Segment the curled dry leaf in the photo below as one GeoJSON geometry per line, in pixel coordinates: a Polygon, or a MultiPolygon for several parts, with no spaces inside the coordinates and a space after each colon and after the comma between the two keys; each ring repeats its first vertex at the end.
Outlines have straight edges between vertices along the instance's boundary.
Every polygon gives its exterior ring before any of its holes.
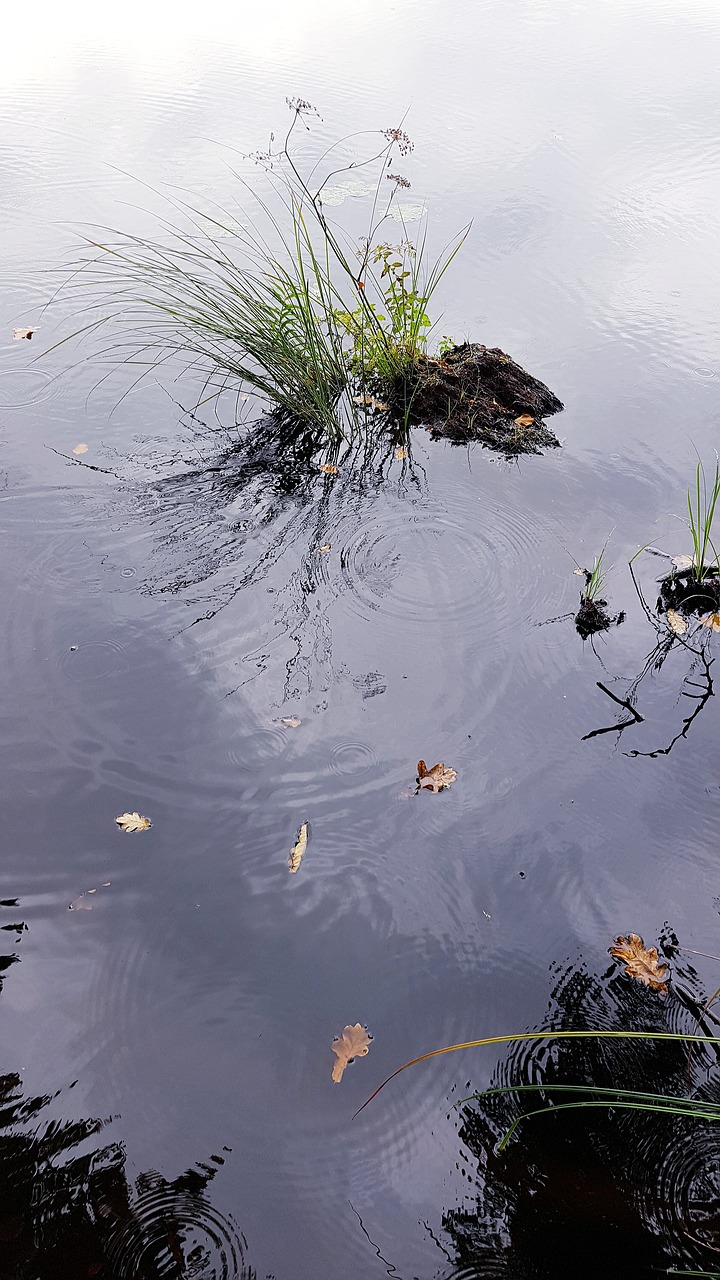
{"type": "Polygon", "coordinates": [[[586,577],[586,572],[583,568],[578,567],[573,570],[573,574],[577,576],[581,576],[586,577]]]}
{"type": "Polygon", "coordinates": [[[332,475],[338,474],[338,468],[334,464],[320,464],[320,471],[325,474],[332,475]]]}
{"type": "Polygon", "coordinates": [[[687,621],[681,614],[672,608],[668,608],[666,615],[668,624],[672,632],[679,636],[684,635],[687,630],[687,621]]]}
{"type": "Polygon", "coordinates": [[[80,442],[72,450],[73,454],[78,455],[85,454],[88,450],[88,444],[80,442]]]}
{"type": "Polygon", "coordinates": [[[533,424],[535,420],[534,416],[530,414],[523,414],[514,419],[515,426],[523,427],[527,427],[533,424]]]}
{"type": "Polygon", "coordinates": [[[692,556],[685,554],[681,554],[671,558],[671,563],[675,569],[682,572],[690,569],[693,567],[694,561],[692,556]]]}
{"type": "Polygon", "coordinates": [[[329,552],[331,549],[331,543],[321,544],[317,549],[318,553],[323,554],[329,552]]]}
{"type": "Polygon", "coordinates": [[[632,933],[625,937],[620,935],[609,949],[612,956],[625,963],[625,973],[657,991],[667,993],[668,965],[664,962],[659,962],[657,949],[653,947],[646,950],[642,937],[632,933]]]}
{"type": "Polygon", "coordinates": [[[700,619],[700,623],[715,632],[720,632],[720,614],[716,612],[707,615],[700,619]]]}
{"type": "Polygon", "coordinates": [[[302,722],[300,718],[293,715],[281,718],[280,723],[289,728],[296,728],[301,726],[302,722]]]}
{"type": "Polygon", "coordinates": [[[13,340],[31,339],[35,331],[35,327],[29,327],[25,328],[13,328],[13,340]]]}
{"type": "Polygon", "coordinates": [[[123,830],[129,833],[147,830],[152,826],[151,822],[147,817],[141,816],[137,811],[127,812],[117,817],[115,821],[123,830]]]}
{"type": "Polygon", "coordinates": [[[332,1050],[337,1056],[337,1061],[333,1064],[332,1075],[333,1082],[340,1083],[346,1067],[358,1056],[365,1056],[369,1051],[369,1047],[373,1038],[362,1024],[346,1025],[341,1035],[335,1037],[331,1046],[332,1050]]]}
{"type": "Polygon", "coordinates": [[[309,826],[307,822],[304,822],[299,829],[297,840],[291,851],[288,863],[290,873],[296,873],[299,869],[307,847],[309,831],[309,826]]]}
{"type": "Polygon", "coordinates": [[[389,407],[386,403],[380,401],[371,395],[368,394],[364,395],[358,395],[353,397],[353,402],[359,405],[366,406],[375,411],[388,411],[389,407]]]}
{"type": "Polygon", "coordinates": [[[456,780],[457,774],[453,769],[448,768],[442,763],[438,763],[428,768],[425,761],[420,759],[417,766],[418,784],[418,791],[426,789],[436,793],[451,785],[456,780]]]}

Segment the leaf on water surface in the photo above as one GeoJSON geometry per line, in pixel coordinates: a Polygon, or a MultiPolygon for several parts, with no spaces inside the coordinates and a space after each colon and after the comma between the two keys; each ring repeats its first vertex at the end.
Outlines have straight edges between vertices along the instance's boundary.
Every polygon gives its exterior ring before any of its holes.
{"type": "Polygon", "coordinates": [[[36,331],[34,327],[29,327],[25,328],[13,328],[13,340],[20,340],[25,339],[30,340],[32,337],[34,332],[36,331]]]}
{"type": "Polygon", "coordinates": [[[573,574],[579,576],[586,577],[586,571],[578,566],[577,568],[573,570],[573,574]]]}
{"type": "Polygon", "coordinates": [[[688,625],[686,620],[678,611],[668,607],[666,615],[668,624],[672,632],[679,636],[684,635],[687,630],[688,625]]]}
{"type": "Polygon", "coordinates": [[[317,547],[317,552],[321,554],[329,552],[331,549],[331,544],[327,543],[317,547]]]}
{"type": "Polygon", "coordinates": [[[299,717],[293,715],[281,718],[280,723],[289,728],[296,728],[301,726],[302,722],[299,717]]]}
{"type": "Polygon", "coordinates": [[[445,787],[449,787],[457,778],[457,772],[447,767],[442,763],[438,763],[428,768],[425,761],[420,759],[417,766],[418,784],[418,790],[427,789],[434,793],[442,791],[445,787]]]}
{"type": "Polygon", "coordinates": [[[333,1052],[337,1055],[337,1060],[332,1067],[332,1080],[336,1083],[341,1083],[346,1067],[358,1056],[366,1056],[373,1038],[362,1024],[357,1023],[353,1025],[346,1025],[341,1035],[335,1037],[331,1046],[333,1052]]]}
{"type": "Polygon", "coordinates": [[[295,873],[298,871],[307,848],[309,829],[308,823],[304,822],[299,829],[297,840],[291,851],[288,863],[290,873],[295,873]]]}
{"type": "Polygon", "coordinates": [[[680,571],[684,571],[692,568],[694,563],[693,557],[689,555],[683,554],[671,557],[671,562],[674,568],[680,571]]]}
{"type": "Polygon", "coordinates": [[[78,443],[72,450],[73,454],[78,455],[85,454],[88,450],[89,446],[85,443],[78,443]]]}
{"type": "Polygon", "coordinates": [[[397,446],[394,452],[394,456],[395,460],[405,460],[407,457],[407,452],[406,448],[402,446],[397,446]]]}
{"type": "Polygon", "coordinates": [[[515,426],[523,427],[527,427],[533,424],[535,420],[534,416],[530,414],[523,414],[514,419],[515,426]]]}
{"type": "Polygon", "coordinates": [[[702,625],[711,629],[715,632],[720,632],[720,614],[715,612],[709,614],[699,620],[702,625]]]}
{"type": "Polygon", "coordinates": [[[332,475],[338,474],[338,469],[336,465],[330,464],[321,464],[319,469],[322,473],[332,475]]]}
{"type": "Polygon", "coordinates": [[[376,399],[371,395],[367,394],[365,395],[358,395],[353,397],[353,402],[359,405],[368,407],[375,411],[388,411],[389,405],[376,399]]]}
{"type": "Polygon", "coordinates": [[[123,813],[115,819],[116,824],[127,833],[148,830],[152,825],[150,820],[146,817],[140,815],[137,811],[123,813]]]}
{"type": "Polygon", "coordinates": [[[620,935],[609,949],[613,957],[625,962],[625,973],[657,991],[667,993],[668,965],[664,962],[659,962],[657,949],[653,947],[646,950],[642,937],[632,933],[625,937],[620,935]]]}
{"type": "Polygon", "coordinates": [[[81,894],[78,898],[69,904],[69,910],[92,910],[92,904],[86,900],[86,894],[81,894]]]}

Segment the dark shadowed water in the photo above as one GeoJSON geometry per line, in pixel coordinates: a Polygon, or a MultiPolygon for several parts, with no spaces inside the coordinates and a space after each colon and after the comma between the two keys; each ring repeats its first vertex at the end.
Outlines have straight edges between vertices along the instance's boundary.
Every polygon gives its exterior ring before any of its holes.
{"type": "MultiPolygon", "coordinates": [[[[606,950],[618,932],[718,952],[719,714],[710,635],[704,664],[678,644],[657,664],[657,634],[636,593],[626,563],[642,543],[689,552],[683,504],[698,453],[711,465],[718,442],[720,353],[718,84],[720,13],[710,0],[577,0],[225,4],[194,13],[157,3],[51,6],[44,1],[4,15],[0,63],[2,318],[0,365],[1,817],[0,1277],[336,1280],[605,1276],[626,1265],[641,1275],[720,1264],[720,1138],[712,1124],[593,1112],[527,1121],[504,1157],[494,1153],[502,1118],[450,1105],[473,1090],[519,1078],[611,1083],[683,1093],[689,1088],[686,1050],[503,1046],[437,1058],[404,1074],[353,1122],[353,1111],[399,1063],[444,1043],[550,1025],[684,1029],[720,983],[720,965],[702,957],[678,959],[667,1000],[619,975],[606,950]],[[473,231],[441,290],[442,331],[501,346],[562,398],[561,449],[511,465],[480,449],[449,448],[417,430],[404,462],[380,444],[327,478],[308,456],[259,457],[220,430],[211,410],[193,423],[152,378],[127,395],[67,348],[35,363],[65,322],[40,310],[54,287],[47,273],[75,253],[70,224],[93,222],[144,231],[162,201],[140,183],[229,202],[238,188],[228,166],[284,124],[286,93],[310,98],[324,117],[302,147],[405,120],[415,142],[405,216],[440,245],[472,217],[473,231]],[[571,621],[580,590],[573,563],[588,564],[608,538],[609,600],[625,623],[584,644],[571,621]],[[331,1039],[355,1021],[370,1027],[372,1048],[333,1085],[331,1039]],[[458,781],[444,794],[410,796],[418,757],[454,767],[458,781]],[[151,831],[126,836],[113,823],[127,809],[152,817],[151,831]],[[311,833],[300,872],[288,874],[288,854],[304,821],[311,833]],[[587,736],[630,717],[596,682],[643,716],[622,730],[587,736]],[[40,325],[33,343],[11,341],[13,325],[40,325]]],[[[645,555],[634,566],[651,607],[665,562],[645,555]]],[[[717,1099],[714,1059],[707,1054],[693,1080],[717,1099]]],[[[338,210],[352,219],[361,195],[337,192],[338,210]]],[[[194,387],[174,383],[171,395],[189,406],[194,387]]]]}

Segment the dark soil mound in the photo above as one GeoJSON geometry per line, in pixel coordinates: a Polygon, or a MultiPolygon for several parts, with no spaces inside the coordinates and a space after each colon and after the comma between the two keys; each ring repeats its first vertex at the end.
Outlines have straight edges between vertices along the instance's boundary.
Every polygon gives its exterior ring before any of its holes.
{"type": "Polygon", "coordinates": [[[563,404],[544,384],[532,377],[499,348],[490,349],[480,344],[465,344],[455,347],[438,360],[424,359],[415,372],[413,382],[397,388],[392,400],[392,410],[402,412],[405,400],[410,400],[410,421],[427,426],[435,438],[445,438],[457,443],[476,441],[511,456],[527,453],[538,453],[543,448],[559,446],[558,438],[544,425],[542,419],[563,410],[563,404]]]}
{"type": "Polygon", "coordinates": [[[716,569],[706,569],[702,580],[698,581],[691,569],[673,573],[660,582],[660,593],[657,604],[658,612],[666,612],[669,607],[685,614],[700,615],[718,611],[720,604],[720,576],[716,569]]]}
{"type": "Polygon", "coordinates": [[[580,606],[575,617],[575,626],[579,636],[584,640],[597,633],[608,630],[612,626],[621,624],[626,617],[623,611],[614,617],[607,612],[607,601],[600,599],[592,600],[582,595],[580,606]]]}

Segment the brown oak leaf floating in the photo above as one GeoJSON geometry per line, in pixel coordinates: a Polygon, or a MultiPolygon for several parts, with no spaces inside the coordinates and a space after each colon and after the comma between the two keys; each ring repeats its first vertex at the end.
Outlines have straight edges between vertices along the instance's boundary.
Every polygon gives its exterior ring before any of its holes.
{"type": "Polygon", "coordinates": [[[680,613],[672,608],[668,608],[666,615],[668,624],[672,632],[679,636],[683,635],[687,630],[687,623],[680,613]]]}
{"type": "Polygon", "coordinates": [[[299,829],[297,840],[291,851],[288,861],[289,869],[291,873],[296,873],[299,869],[307,847],[309,832],[308,822],[304,822],[299,829]]]}
{"type": "Polygon", "coordinates": [[[424,789],[436,793],[451,785],[456,780],[457,774],[453,769],[448,768],[442,763],[438,763],[429,768],[423,759],[418,761],[417,772],[418,792],[424,789]]]}
{"type": "Polygon", "coordinates": [[[346,1067],[353,1061],[355,1057],[368,1055],[370,1044],[373,1038],[362,1024],[357,1023],[353,1025],[346,1025],[341,1035],[335,1037],[331,1046],[333,1052],[337,1055],[337,1059],[332,1068],[332,1081],[340,1084],[346,1067]]]}
{"type": "Polygon", "coordinates": [[[653,947],[646,950],[642,937],[632,933],[625,937],[620,935],[609,949],[612,957],[625,962],[625,973],[657,991],[666,993],[669,968],[665,962],[659,962],[657,949],[653,947]]]}

